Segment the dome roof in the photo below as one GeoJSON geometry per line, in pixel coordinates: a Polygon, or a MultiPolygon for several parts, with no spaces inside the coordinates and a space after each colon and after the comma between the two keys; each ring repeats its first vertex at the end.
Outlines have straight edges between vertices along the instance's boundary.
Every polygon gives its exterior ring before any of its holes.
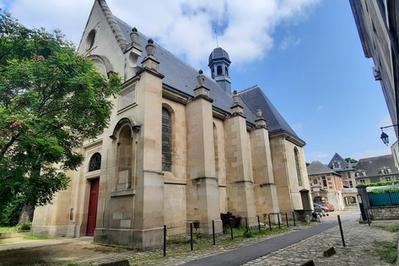
{"type": "Polygon", "coordinates": [[[225,59],[230,62],[230,58],[228,53],[222,48],[220,47],[218,47],[214,49],[209,56],[209,63],[211,63],[211,61],[218,59],[225,59]]]}

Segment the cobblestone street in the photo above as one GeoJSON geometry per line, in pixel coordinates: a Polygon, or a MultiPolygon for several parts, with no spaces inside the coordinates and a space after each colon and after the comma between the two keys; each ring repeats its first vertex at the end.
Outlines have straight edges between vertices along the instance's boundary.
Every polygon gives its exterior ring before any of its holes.
{"type": "Polygon", "coordinates": [[[392,265],[381,261],[373,253],[373,241],[397,241],[397,233],[388,232],[372,226],[370,227],[366,224],[360,224],[355,221],[347,221],[343,226],[346,244],[345,248],[343,247],[338,226],[330,229],[318,235],[311,237],[300,242],[247,263],[244,265],[299,265],[311,259],[314,261],[315,265],[327,265],[331,266],[335,265],[339,266],[346,265],[392,265]],[[323,257],[323,251],[333,246],[337,253],[329,258],[323,257]]]}

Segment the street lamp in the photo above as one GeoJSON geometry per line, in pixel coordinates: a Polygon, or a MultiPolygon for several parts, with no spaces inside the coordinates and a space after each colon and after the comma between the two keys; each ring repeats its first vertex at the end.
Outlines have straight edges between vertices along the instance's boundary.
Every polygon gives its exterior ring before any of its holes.
{"type": "Polygon", "coordinates": [[[384,144],[388,146],[389,144],[389,138],[388,134],[386,134],[383,130],[383,129],[393,127],[398,126],[398,124],[395,124],[393,125],[381,127],[379,128],[383,131],[382,132],[380,137],[384,144]]]}
{"type": "Polygon", "coordinates": [[[384,144],[388,146],[389,142],[389,137],[386,133],[382,131],[381,135],[380,137],[384,144]]]}

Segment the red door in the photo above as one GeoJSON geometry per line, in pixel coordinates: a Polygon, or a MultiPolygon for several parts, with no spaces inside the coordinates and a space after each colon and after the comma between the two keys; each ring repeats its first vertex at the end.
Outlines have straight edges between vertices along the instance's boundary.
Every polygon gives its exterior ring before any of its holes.
{"type": "Polygon", "coordinates": [[[97,178],[90,181],[90,193],[89,198],[88,213],[87,226],[86,235],[90,236],[94,236],[94,231],[96,227],[97,206],[98,204],[99,184],[99,179],[97,178]]]}

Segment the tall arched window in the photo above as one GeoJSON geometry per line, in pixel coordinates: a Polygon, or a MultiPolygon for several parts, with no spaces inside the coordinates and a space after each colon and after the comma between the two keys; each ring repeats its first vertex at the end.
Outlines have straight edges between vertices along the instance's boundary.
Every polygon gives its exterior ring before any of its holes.
{"type": "Polygon", "coordinates": [[[301,186],[303,185],[302,176],[301,168],[299,158],[299,153],[297,147],[295,147],[294,150],[295,161],[296,167],[297,177],[298,181],[298,185],[301,186]]]}
{"type": "Polygon", "coordinates": [[[133,156],[133,148],[132,150],[133,145],[132,132],[130,126],[127,125],[122,127],[119,134],[118,144],[117,167],[118,176],[116,188],[118,190],[123,190],[127,189],[131,187],[132,166],[133,156]]]}
{"type": "Polygon", "coordinates": [[[215,124],[213,124],[213,129],[214,147],[214,151],[215,163],[215,167],[216,177],[220,176],[219,175],[219,159],[218,146],[217,129],[215,124]]]}
{"type": "Polygon", "coordinates": [[[172,128],[171,124],[172,124],[170,112],[165,108],[162,108],[162,170],[165,171],[171,171],[172,161],[172,128]]]}
{"type": "Polygon", "coordinates": [[[99,153],[94,153],[91,157],[89,162],[89,166],[88,170],[89,172],[93,171],[100,170],[101,166],[101,154],[99,153]]]}

